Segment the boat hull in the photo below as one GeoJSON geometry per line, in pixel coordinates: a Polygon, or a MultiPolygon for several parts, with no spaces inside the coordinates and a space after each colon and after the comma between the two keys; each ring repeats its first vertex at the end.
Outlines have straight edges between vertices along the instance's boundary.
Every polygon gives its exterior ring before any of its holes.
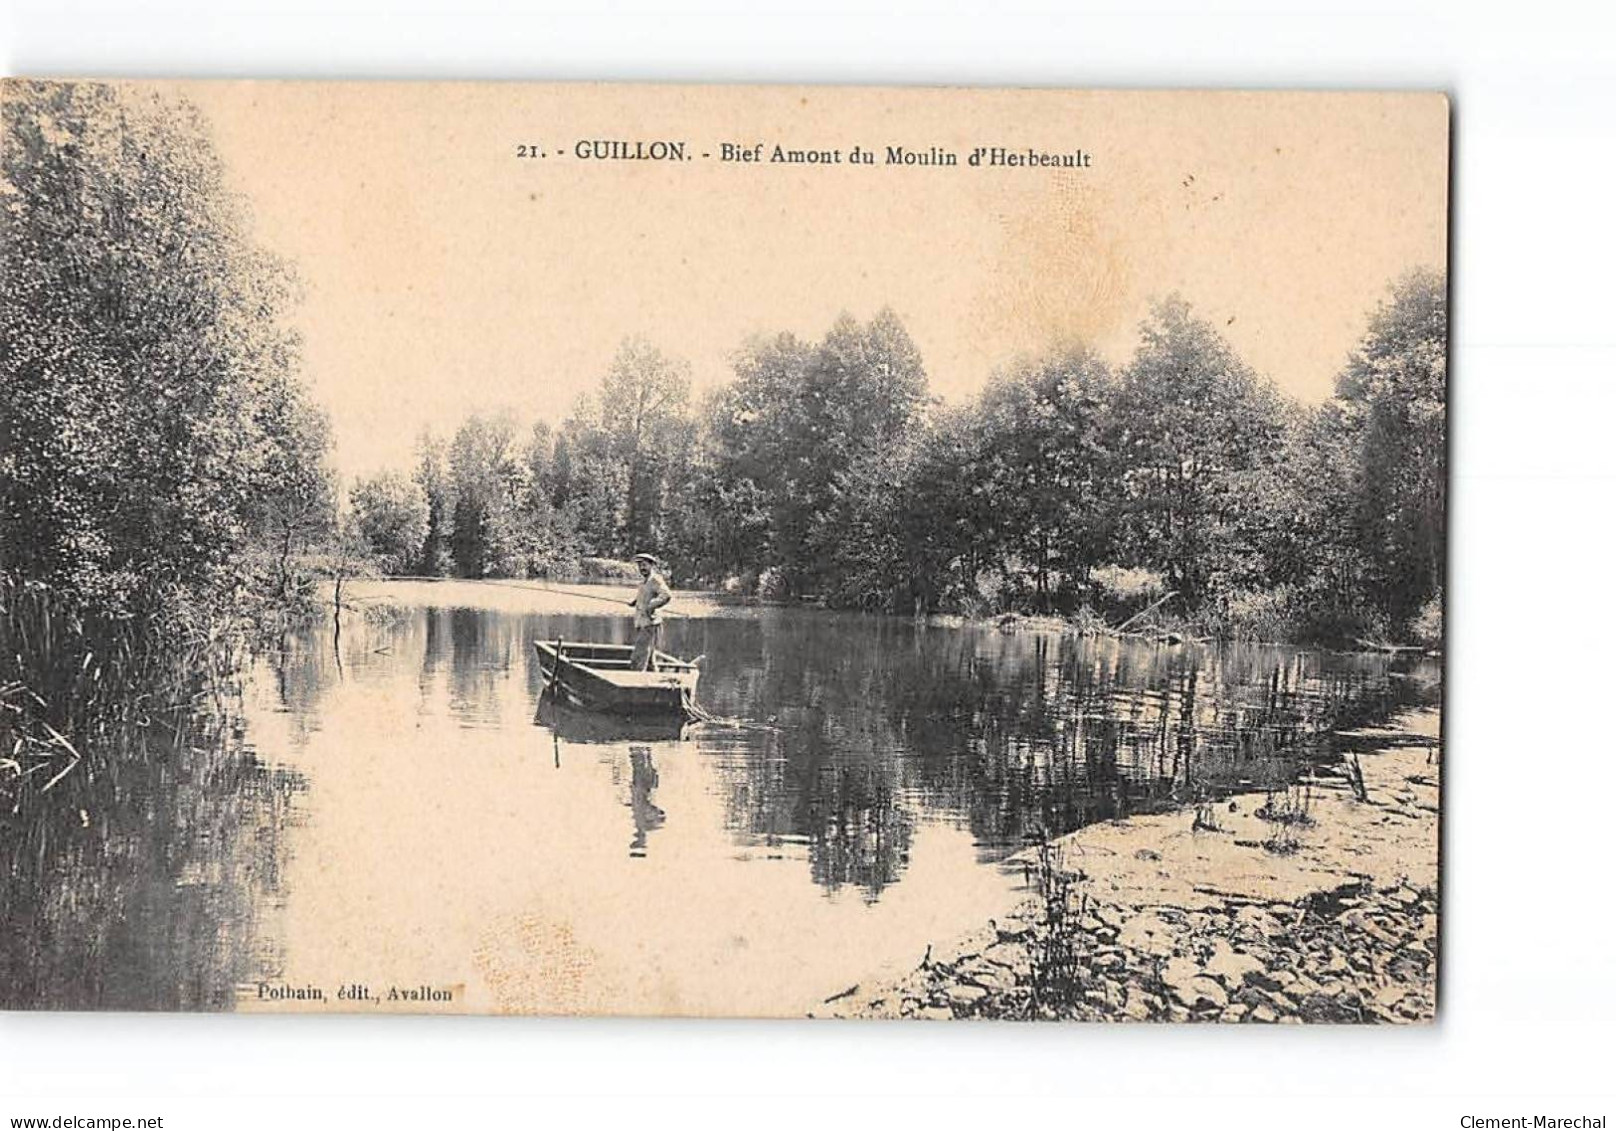
{"type": "Polygon", "coordinates": [[[558,641],[534,643],[546,685],[541,695],[584,710],[631,716],[682,716],[693,703],[700,671],[695,665],[664,653],[655,652],[653,671],[630,670],[631,646],[558,641]]]}

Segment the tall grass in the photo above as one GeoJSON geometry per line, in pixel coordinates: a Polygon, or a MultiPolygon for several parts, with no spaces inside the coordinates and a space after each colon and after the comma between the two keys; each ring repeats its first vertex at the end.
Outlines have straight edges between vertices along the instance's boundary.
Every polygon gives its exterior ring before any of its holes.
{"type": "Polygon", "coordinates": [[[39,581],[0,574],[0,806],[17,818],[30,800],[71,788],[76,777],[90,779],[105,771],[125,729],[165,723],[176,712],[191,720],[204,707],[216,718],[228,714],[226,700],[236,692],[236,678],[256,646],[305,621],[314,612],[312,587],[303,583],[291,592],[267,598],[246,584],[204,596],[176,588],[148,593],[138,605],[144,613],[107,613],[39,581]]]}
{"type": "Polygon", "coordinates": [[[50,793],[76,772],[91,774],[106,734],[130,722],[178,707],[192,708],[203,697],[219,695],[244,658],[247,635],[240,624],[230,619],[200,616],[193,607],[177,602],[164,622],[100,616],[79,609],[69,600],[41,583],[5,577],[0,578],[0,747],[7,752],[0,764],[0,798],[15,813],[25,795],[50,793]]]}
{"type": "Polygon", "coordinates": [[[1039,897],[1040,913],[1032,951],[1032,1005],[1037,1014],[1049,1017],[1060,1017],[1080,1000],[1088,980],[1085,940],[1078,926],[1086,909],[1087,894],[1081,891],[1081,877],[1068,870],[1052,840],[1046,836],[1038,845],[1036,888],[1039,897]]]}

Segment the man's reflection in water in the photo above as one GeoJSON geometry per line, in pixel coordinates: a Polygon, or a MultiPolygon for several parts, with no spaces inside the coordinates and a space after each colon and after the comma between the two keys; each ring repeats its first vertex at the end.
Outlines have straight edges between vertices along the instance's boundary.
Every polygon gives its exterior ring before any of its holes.
{"type": "Polygon", "coordinates": [[[630,856],[645,857],[648,832],[664,825],[666,813],[652,802],[652,796],[658,784],[658,777],[649,746],[633,745],[629,747],[632,773],[630,806],[633,814],[635,833],[630,845],[630,856]]]}

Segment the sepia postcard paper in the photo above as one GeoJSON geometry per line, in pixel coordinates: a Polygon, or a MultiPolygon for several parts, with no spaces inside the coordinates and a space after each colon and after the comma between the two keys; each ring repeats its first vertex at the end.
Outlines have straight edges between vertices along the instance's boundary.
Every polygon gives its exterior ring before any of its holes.
{"type": "Polygon", "coordinates": [[[1445,506],[1449,104],[1441,93],[1198,92],[462,83],[12,81],[3,84],[4,403],[0,419],[0,1003],[7,1008],[1349,1023],[1430,1021],[1436,1012],[1445,506]]]}

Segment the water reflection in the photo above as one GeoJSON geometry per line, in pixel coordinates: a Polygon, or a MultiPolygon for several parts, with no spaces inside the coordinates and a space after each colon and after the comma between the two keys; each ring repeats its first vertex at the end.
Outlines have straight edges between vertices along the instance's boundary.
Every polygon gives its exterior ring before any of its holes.
{"type": "Polygon", "coordinates": [[[295,822],[307,784],[301,774],[267,766],[246,741],[236,703],[207,697],[198,708],[145,715],[101,732],[82,773],[69,774],[50,794],[26,796],[0,827],[7,865],[0,877],[0,1008],[203,1010],[229,1008],[239,985],[278,969],[281,957],[259,933],[260,921],[282,895],[286,832],[295,822]]]}
{"type": "Polygon", "coordinates": [[[666,650],[704,658],[699,699],[718,724],[619,721],[545,701],[534,640],[628,641],[628,618],[440,604],[393,608],[293,637],[254,669],[241,704],[147,726],[59,820],[11,823],[14,866],[0,909],[9,937],[0,952],[5,1004],[93,1008],[212,1008],[229,1004],[237,983],[279,978],[340,983],[367,970],[384,942],[389,976],[405,985],[467,979],[466,1009],[792,1012],[793,1001],[879,960],[914,960],[928,941],[977,926],[1014,887],[996,863],[1024,844],[1098,820],[1288,782],[1307,764],[1335,757],[1330,729],[1375,722],[1400,703],[1433,698],[1435,671],[1399,671],[1385,659],[1262,647],[1177,647],[791,610],[717,610],[668,622],[666,650]]]}
{"type": "MultiPolygon", "coordinates": [[[[992,862],[1029,843],[1097,821],[1291,781],[1304,761],[1330,758],[1329,730],[1383,715],[1410,695],[1411,683],[1390,678],[1386,660],[1263,646],[1170,647],[1110,638],[1081,638],[786,610],[678,619],[668,625],[666,647],[677,654],[705,656],[699,697],[710,713],[745,725],[615,719],[548,701],[531,642],[556,639],[627,640],[626,619],[588,615],[543,616],[470,608],[430,608],[408,611],[389,624],[358,631],[348,659],[348,678],[384,687],[406,666],[418,672],[419,710],[431,714],[437,701],[463,728],[506,728],[515,697],[533,704],[532,724],[549,736],[554,766],[562,766],[569,746],[615,746],[634,781],[632,851],[640,856],[667,815],[648,800],[656,787],[658,751],[689,745],[710,763],[729,833],[745,846],[802,848],[812,881],[830,890],[853,885],[872,901],[903,876],[917,823],[949,822],[969,830],[983,862],[992,862]]],[[[318,713],[316,684],[342,678],[333,660],[313,647],[299,656],[286,699],[289,709],[318,713]]]]}
{"type": "Polygon", "coordinates": [[[541,689],[537,692],[538,704],[534,716],[534,723],[570,745],[620,744],[628,741],[651,742],[673,742],[684,738],[691,730],[692,724],[678,717],[620,717],[584,710],[552,699],[541,689]]]}
{"type": "Polygon", "coordinates": [[[916,821],[952,821],[968,827],[985,862],[998,859],[1031,841],[1130,813],[1288,782],[1306,760],[1330,758],[1329,728],[1385,714],[1401,695],[1383,660],[1264,647],[1165,647],[1107,638],[1079,639],[867,618],[771,613],[753,621],[684,622],[669,637],[674,648],[710,656],[700,697],[716,713],[775,720],[772,734],[697,732],[697,743],[723,768],[729,822],[739,835],[771,843],[794,838],[808,845],[814,879],[829,888],[855,883],[873,898],[901,876],[916,821]]]}
{"type": "Polygon", "coordinates": [[[643,745],[633,745],[629,749],[632,771],[630,807],[633,813],[634,835],[630,842],[630,856],[645,857],[649,832],[661,827],[666,822],[666,813],[652,802],[659,781],[650,747],[643,745]]]}

